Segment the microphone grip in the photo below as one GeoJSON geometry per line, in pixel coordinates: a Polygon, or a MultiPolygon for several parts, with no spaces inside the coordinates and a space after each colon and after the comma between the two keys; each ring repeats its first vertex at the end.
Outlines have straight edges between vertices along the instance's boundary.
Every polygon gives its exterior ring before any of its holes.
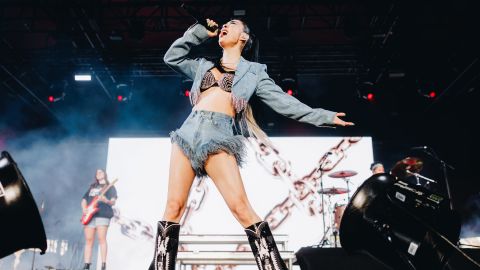
{"type": "Polygon", "coordinates": [[[206,17],[201,14],[200,13],[197,9],[184,3],[182,3],[181,7],[186,10],[189,15],[194,18],[197,22],[198,23],[204,26],[209,31],[214,32],[218,29],[218,25],[213,26],[209,26],[207,23],[206,17]]]}

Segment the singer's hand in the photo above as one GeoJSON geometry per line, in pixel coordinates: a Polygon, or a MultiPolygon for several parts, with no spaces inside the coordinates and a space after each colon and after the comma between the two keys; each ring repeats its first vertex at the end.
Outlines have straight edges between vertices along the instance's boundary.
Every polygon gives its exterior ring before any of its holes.
{"type": "MultiPolygon", "coordinates": [[[[217,26],[218,28],[218,24],[215,21],[208,19],[207,18],[207,23],[209,27],[212,27],[217,26]]],[[[208,36],[210,37],[214,37],[218,35],[219,29],[217,28],[214,32],[208,31],[208,36]]]]}
{"type": "Polygon", "coordinates": [[[344,121],[338,117],[344,117],[346,114],[342,112],[338,112],[340,113],[337,113],[335,117],[334,116],[333,124],[341,126],[353,126],[354,124],[355,123],[349,122],[344,121]]]}

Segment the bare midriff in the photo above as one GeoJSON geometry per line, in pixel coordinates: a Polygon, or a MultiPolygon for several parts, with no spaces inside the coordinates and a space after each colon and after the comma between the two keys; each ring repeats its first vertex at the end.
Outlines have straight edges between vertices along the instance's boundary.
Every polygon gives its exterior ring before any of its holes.
{"type": "Polygon", "coordinates": [[[229,115],[229,116],[234,117],[235,115],[235,111],[232,102],[231,93],[223,90],[219,86],[215,86],[203,91],[200,96],[198,103],[194,106],[193,110],[202,110],[209,111],[218,112],[229,115]]]}
{"type": "MultiPolygon", "coordinates": [[[[214,86],[202,91],[199,97],[198,103],[194,106],[193,110],[201,110],[217,112],[229,115],[229,116],[234,117],[235,115],[235,110],[232,101],[231,93],[224,90],[217,86],[214,86]]],[[[222,74],[221,74],[217,68],[213,68],[211,71],[214,75],[216,80],[218,80],[222,74]]]]}

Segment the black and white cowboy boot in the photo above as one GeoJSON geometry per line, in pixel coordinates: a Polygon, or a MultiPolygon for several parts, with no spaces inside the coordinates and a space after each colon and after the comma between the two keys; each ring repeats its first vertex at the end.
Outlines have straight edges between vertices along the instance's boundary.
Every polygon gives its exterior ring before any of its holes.
{"type": "Polygon", "coordinates": [[[288,270],[279,252],[267,222],[261,221],[246,228],[245,231],[248,237],[249,242],[250,246],[255,258],[259,270],[288,270]]]}
{"type": "Polygon", "coordinates": [[[178,248],[178,241],[180,230],[180,224],[174,222],[162,221],[158,222],[157,234],[155,244],[155,251],[153,260],[148,270],[175,270],[176,259],[178,248]]]}

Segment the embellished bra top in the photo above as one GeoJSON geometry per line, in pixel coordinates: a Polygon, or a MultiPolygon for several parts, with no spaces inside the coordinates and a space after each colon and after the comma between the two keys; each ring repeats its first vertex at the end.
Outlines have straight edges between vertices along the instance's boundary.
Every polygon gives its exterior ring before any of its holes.
{"type": "Polygon", "coordinates": [[[200,91],[202,92],[210,88],[211,87],[217,86],[221,89],[227,92],[231,92],[232,88],[233,81],[235,73],[234,71],[226,71],[218,64],[214,66],[222,73],[222,74],[219,80],[216,80],[212,71],[213,68],[207,71],[204,76],[201,83],[200,87],[200,91]]]}

